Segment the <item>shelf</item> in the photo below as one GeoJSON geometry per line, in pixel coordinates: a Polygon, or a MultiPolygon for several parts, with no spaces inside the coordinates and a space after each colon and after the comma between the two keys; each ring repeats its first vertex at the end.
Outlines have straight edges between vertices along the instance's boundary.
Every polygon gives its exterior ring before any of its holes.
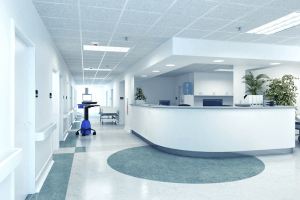
{"type": "Polygon", "coordinates": [[[233,97],[233,95],[193,95],[196,97],[233,97]]]}
{"type": "Polygon", "coordinates": [[[36,132],[35,137],[35,141],[42,141],[46,139],[57,127],[57,123],[52,123],[47,129],[42,132],[36,132]]]}
{"type": "Polygon", "coordinates": [[[5,154],[0,156],[0,182],[2,182],[7,176],[13,172],[15,168],[19,165],[22,160],[22,149],[18,148],[12,148],[5,154]]]}

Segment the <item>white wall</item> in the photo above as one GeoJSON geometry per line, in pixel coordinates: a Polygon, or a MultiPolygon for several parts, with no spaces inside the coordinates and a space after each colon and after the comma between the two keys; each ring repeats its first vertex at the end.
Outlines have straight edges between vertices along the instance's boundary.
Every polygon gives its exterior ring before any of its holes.
{"type": "MultiPolygon", "coordinates": [[[[70,96],[69,86],[73,84],[73,88],[77,86],[74,81],[50,36],[34,6],[30,0],[2,0],[0,3],[0,11],[1,15],[0,20],[0,53],[1,57],[0,62],[0,93],[6,96],[6,98],[0,98],[0,127],[5,127],[6,134],[0,134],[0,156],[13,147],[12,140],[13,128],[13,112],[10,112],[14,105],[13,100],[13,67],[14,49],[12,45],[15,36],[13,32],[14,28],[12,23],[12,19],[18,25],[23,32],[35,45],[36,58],[35,81],[36,88],[39,92],[39,97],[35,99],[35,104],[36,108],[35,115],[35,132],[42,131],[50,125],[52,121],[52,116],[51,99],[48,97],[52,87],[51,82],[52,64],[59,73],[64,76],[65,95],[70,96]]],[[[48,137],[48,140],[36,143],[36,151],[31,153],[36,154],[36,167],[34,163],[32,164],[36,172],[41,171],[44,163],[51,153],[51,142],[48,137]]],[[[10,200],[11,196],[5,196],[1,193],[1,198],[10,200]]],[[[5,195],[11,194],[11,191],[6,189],[5,195]]],[[[34,91],[28,91],[28,95],[34,95],[34,91]]],[[[0,190],[8,185],[0,184],[0,190]]],[[[68,112],[69,105],[65,107],[65,112],[68,112]]],[[[9,180],[4,184],[11,184],[9,180]]],[[[12,186],[8,188],[12,191],[12,186]]]]}
{"type": "MultiPolygon", "coordinates": [[[[251,70],[252,73],[253,71],[254,76],[257,76],[259,74],[265,74],[271,78],[273,79],[276,78],[282,78],[282,76],[287,75],[292,75],[298,78],[300,78],[300,65],[298,66],[294,65],[296,66],[280,66],[266,69],[256,70],[251,70]]],[[[300,114],[300,79],[296,80],[295,79],[295,84],[298,88],[297,102],[296,106],[298,107],[298,114],[300,114]]],[[[262,90],[265,91],[267,88],[267,84],[269,83],[265,83],[262,90]]]]}
{"type": "Polygon", "coordinates": [[[233,95],[233,73],[194,73],[194,94],[196,95],[200,95],[199,91],[200,92],[202,92],[202,95],[213,95],[214,91],[216,95],[228,95],[233,95]]]}
{"type": "Polygon", "coordinates": [[[170,100],[170,105],[175,105],[175,93],[174,89],[175,79],[174,77],[153,77],[155,78],[148,79],[144,81],[139,81],[139,82],[135,84],[135,91],[137,87],[141,87],[145,96],[147,97],[147,99],[146,103],[149,104],[158,104],[158,100],[170,100]]]}

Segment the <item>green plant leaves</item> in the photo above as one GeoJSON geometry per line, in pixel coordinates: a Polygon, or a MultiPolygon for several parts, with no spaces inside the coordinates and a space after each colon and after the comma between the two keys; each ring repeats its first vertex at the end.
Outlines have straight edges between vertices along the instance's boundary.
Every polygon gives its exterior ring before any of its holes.
{"type": "Polygon", "coordinates": [[[276,105],[289,106],[294,106],[296,103],[296,98],[298,93],[295,93],[298,89],[296,85],[294,84],[294,80],[299,79],[291,75],[285,75],[280,79],[281,78],[269,79],[267,80],[269,84],[266,86],[270,87],[264,92],[264,95],[269,98],[268,99],[276,101],[276,105]]]}
{"type": "Polygon", "coordinates": [[[144,95],[142,89],[139,87],[136,88],[135,100],[144,100],[146,102],[147,97],[144,95]]]}
{"type": "Polygon", "coordinates": [[[244,79],[245,80],[241,83],[245,83],[247,85],[247,89],[246,92],[251,94],[252,95],[258,95],[258,92],[263,88],[263,84],[268,80],[264,80],[269,77],[268,76],[264,74],[260,74],[255,77],[251,71],[249,71],[249,74],[242,77],[242,79],[244,79]]]}

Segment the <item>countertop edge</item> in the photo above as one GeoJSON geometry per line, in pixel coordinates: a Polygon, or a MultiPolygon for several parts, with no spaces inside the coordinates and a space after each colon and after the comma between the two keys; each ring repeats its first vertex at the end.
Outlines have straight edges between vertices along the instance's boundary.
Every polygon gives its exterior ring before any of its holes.
{"type": "Polygon", "coordinates": [[[174,109],[294,109],[298,107],[294,106],[276,106],[268,107],[270,106],[262,107],[248,107],[230,106],[204,106],[206,107],[198,106],[160,106],[148,104],[129,104],[132,106],[139,107],[156,108],[174,109]]]}

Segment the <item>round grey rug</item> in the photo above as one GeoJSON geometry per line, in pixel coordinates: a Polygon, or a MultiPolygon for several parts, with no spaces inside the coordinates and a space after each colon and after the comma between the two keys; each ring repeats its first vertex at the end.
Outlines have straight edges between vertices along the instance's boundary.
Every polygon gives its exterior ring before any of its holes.
{"type": "Polygon", "coordinates": [[[178,156],[161,152],[149,146],[143,146],[123,150],[115,153],[110,156],[107,161],[108,165],[117,171],[134,177],[151,180],[164,182],[197,184],[204,183],[220,183],[240,180],[252,177],[259,174],[264,170],[265,166],[263,162],[257,158],[252,156],[235,158],[216,158],[212,159],[204,158],[195,158],[178,156]]]}

